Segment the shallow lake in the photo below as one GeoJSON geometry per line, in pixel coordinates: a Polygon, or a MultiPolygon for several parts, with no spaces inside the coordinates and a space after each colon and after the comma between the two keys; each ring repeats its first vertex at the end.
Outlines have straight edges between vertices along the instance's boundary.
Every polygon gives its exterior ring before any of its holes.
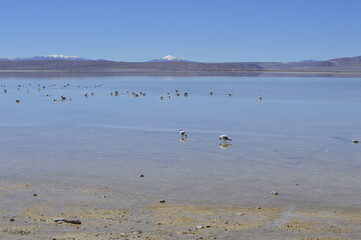
{"type": "Polygon", "coordinates": [[[236,204],[308,204],[361,206],[361,144],[352,144],[352,140],[361,138],[361,78],[237,77],[123,77],[0,78],[0,174],[2,179],[14,179],[28,181],[44,181],[68,185],[74,184],[107,185],[114,190],[143,195],[156,195],[174,199],[236,204]],[[226,134],[234,140],[228,145],[222,145],[218,137],[222,134],[226,134]],[[186,130],[188,137],[184,140],[180,140],[179,129],[186,130]],[[271,196],[270,191],[276,191],[281,194],[275,198],[271,196]],[[134,93],[144,92],[145,96],[134,97],[134,93]],[[142,180],[138,177],[142,174],[146,175],[142,180]],[[62,102],[61,96],[67,97],[62,102]],[[179,90],[180,96],[174,91],[179,90]]]}

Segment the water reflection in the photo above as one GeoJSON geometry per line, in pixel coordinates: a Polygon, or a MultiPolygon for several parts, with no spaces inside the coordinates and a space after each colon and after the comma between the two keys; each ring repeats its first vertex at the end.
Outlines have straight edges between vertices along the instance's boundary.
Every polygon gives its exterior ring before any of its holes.
{"type": "Polygon", "coordinates": [[[233,144],[227,143],[220,143],[219,146],[221,149],[227,149],[233,144]]]}
{"type": "Polygon", "coordinates": [[[186,141],[186,137],[181,137],[179,140],[179,142],[184,143],[186,141]]]}

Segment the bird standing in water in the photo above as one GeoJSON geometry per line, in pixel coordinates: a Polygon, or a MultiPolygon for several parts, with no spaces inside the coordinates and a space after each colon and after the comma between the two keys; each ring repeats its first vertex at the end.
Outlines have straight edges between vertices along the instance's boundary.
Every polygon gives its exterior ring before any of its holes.
{"type": "Polygon", "coordinates": [[[220,134],[219,139],[224,143],[228,141],[232,141],[232,139],[231,139],[226,135],[221,135],[220,134]]]}
{"type": "Polygon", "coordinates": [[[180,128],[179,133],[181,136],[182,137],[188,137],[185,131],[181,129],[180,128]]]}

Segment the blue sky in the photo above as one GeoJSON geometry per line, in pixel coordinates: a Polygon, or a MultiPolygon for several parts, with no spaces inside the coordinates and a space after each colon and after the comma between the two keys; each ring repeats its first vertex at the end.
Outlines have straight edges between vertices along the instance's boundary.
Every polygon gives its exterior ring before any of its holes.
{"type": "Polygon", "coordinates": [[[57,54],[72,55],[94,59],[106,59],[120,61],[145,61],[170,54],[196,61],[211,62],[259,61],[295,61],[312,59],[323,60],[340,57],[361,55],[361,1],[357,0],[186,0],[179,1],[169,0],[19,0],[0,0],[0,57],[29,57],[39,55],[57,54]]]}

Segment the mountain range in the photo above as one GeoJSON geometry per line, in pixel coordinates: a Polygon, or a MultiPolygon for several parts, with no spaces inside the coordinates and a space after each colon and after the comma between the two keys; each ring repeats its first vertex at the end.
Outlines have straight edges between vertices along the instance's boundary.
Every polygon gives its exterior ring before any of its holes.
{"type": "Polygon", "coordinates": [[[32,71],[77,72],[95,72],[122,73],[126,72],[137,73],[165,73],[169,72],[184,73],[202,73],[206,74],[215,72],[219,73],[255,72],[299,72],[303,73],[316,72],[352,72],[361,73],[361,56],[355,57],[349,57],[332,59],[324,61],[309,60],[297,62],[290,62],[286,63],[280,62],[230,62],[216,63],[196,62],[181,58],[175,57],[168,55],[162,58],[154,59],[147,62],[122,62],[103,60],[90,60],[74,56],[54,55],[48,55],[29,58],[0,58],[0,71],[5,72],[18,71],[32,71]]]}

